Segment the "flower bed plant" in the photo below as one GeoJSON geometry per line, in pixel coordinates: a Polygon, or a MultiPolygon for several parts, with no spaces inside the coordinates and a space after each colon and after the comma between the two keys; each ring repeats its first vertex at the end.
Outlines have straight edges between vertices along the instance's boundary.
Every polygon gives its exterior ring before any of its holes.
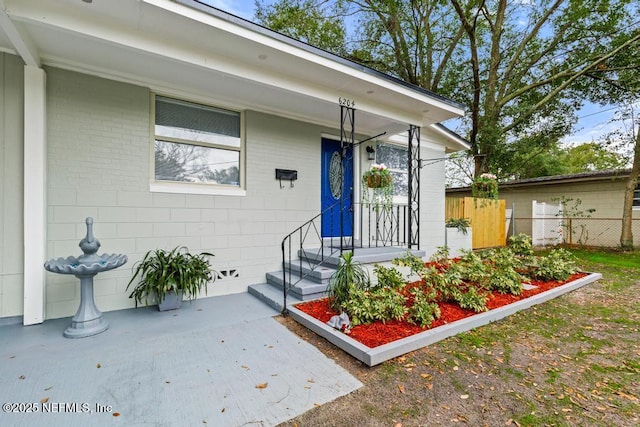
{"type": "Polygon", "coordinates": [[[576,272],[571,253],[561,249],[552,250],[547,256],[534,256],[528,252],[521,236],[517,239],[519,250],[526,255],[517,255],[509,248],[494,249],[481,252],[466,251],[461,258],[450,260],[446,249],[439,250],[427,264],[413,255],[408,254],[393,261],[394,266],[409,268],[410,275],[404,278],[397,269],[377,266],[374,272],[378,278],[378,284],[364,288],[360,286],[350,286],[338,299],[332,298],[332,310],[326,299],[299,304],[295,307],[325,323],[333,315],[344,312],[348,314],[354,327],[349,330],[351,337],[369,347],[374,347],[485,311],[503,306],[545,291],[587,275],[576,272]],[[534,289],[523,289],[523,283],[534,284],[534,289]]]}

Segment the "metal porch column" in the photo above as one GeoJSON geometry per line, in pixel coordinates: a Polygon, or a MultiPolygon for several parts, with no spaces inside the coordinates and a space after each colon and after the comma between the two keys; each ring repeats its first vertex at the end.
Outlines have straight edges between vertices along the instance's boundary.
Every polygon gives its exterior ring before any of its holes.
{"type": "Polygon", "coordinates": [[[413,248],[420,249],[420,165],[421,161],[420,156],[420,128],[410,124],[408,135],[408,226],[408,248],[413,248]]]}
{"type": "MultiPolygon", "coordinates": [[[[347,189],[351,194],[351,206],[344,206],[345,162],[350,160],[346,158],[347,148],[349,145],[354,146],[355,138],[355,109],[351,106],[347,105],[341,101],[340,106],[341,108],[340,135],[342,162],[341,161],[342,175],[340,209],[340,253],[346,250],[354,251],[354,235],[355,229],[354,224],[353,201],[353,188],[347,189]],[[349,209],[352,212],[350,216],[352,236],[345,236],[344,229],[344,221],[345,209],[349,209]]],[[[354,149],[351,161],[355,163],[354,149]]],[[[352,171],[355,171],[355,164],[352,164],[352,171]]]]}

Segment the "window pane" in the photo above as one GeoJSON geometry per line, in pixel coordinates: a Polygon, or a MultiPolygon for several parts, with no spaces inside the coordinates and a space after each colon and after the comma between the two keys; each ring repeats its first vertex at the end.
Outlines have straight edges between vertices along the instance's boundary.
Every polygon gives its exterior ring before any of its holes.
{"type": "Polygon", "coordinates": [[[408,152],[407,148],[390,145],[380,144],[377,149],[377,163],[381,164],[385,164],[388,168],[407,171],[408,169],[407,165],[408,159],[408,152]]]}
{"type": "Polygon", "coordinates": [[[240,113],[162,97],[156,97],[155,130],[156,135],[200,142],[206,142],[234,147],[240,147],[240,113]]]}
{"type": "Polygon", "coordinates": [[[394,196],[399,196],[408,197],[408,173],[397,172],[391,171],[393,179],[393,184],[394,188],[393,193],[394,196]]]}
{"type": "Polygon", "coordinates": [[[236,151],[168,142],[155,140],[155,176],[156,180],[202,183],[221,184],[239,186],[240,182],[240,153],[236,151]]]}

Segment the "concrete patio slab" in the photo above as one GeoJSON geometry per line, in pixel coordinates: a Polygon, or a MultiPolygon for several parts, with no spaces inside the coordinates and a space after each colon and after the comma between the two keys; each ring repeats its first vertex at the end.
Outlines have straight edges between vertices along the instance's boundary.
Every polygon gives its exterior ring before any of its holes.
{"type": "Polygon", "coordinates": [[[100,426],[105,425],[160,426],[208,425],[213,426],[274,425],[294,417],[312,408],[358,389],[362,384],[314,347],[293,334],[271,316],[278,314],[248,293],[219,297],[198,299],[173,312],[159,312],[155,306],[104,313],[111,327],[102,334],[80,339],[64,339],[62,333],[70,322],[70,318],[50,320],[41,325],[31,326],[12,325],[0,327],[0,394],[4,405],[0,417],[0,426],[100,426]]]}
{"type": "Polygon", "coordinates": [[[289,307],[289,312],[292,318],[369,366],[373,366],[390,359],[421,348],[455,335],[501,319],[519,311],[544,302],[603,278],[600,273],[592,273],[587,276],[547,291],[494,310],[485,312],[402,339],[374,348],[367,347],[349,336],[334,329],[301,311],[293,305],[289,307]]]}

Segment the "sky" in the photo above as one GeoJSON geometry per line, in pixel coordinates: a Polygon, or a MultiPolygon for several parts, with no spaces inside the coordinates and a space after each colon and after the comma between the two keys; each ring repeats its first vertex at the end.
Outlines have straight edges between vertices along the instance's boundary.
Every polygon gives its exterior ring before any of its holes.
{"type": "MultiPolygon", "coordinates": [[[[620,126],[611,122],[616,110],[615,106],[603,106],[592,104],[587,104],[576,114],[579,118],[578,122],[574,127],[574,133],[563,138],[563,142],[568,145],[597,141],[600,137],[620,126]]],[[[255,8],[255,0],[202,0],[202,1],[227,12],[249,20],[253,19],[255,8]]],[[[264,3],[272,3],[272,0],[260,0],[264,3]]]]}

